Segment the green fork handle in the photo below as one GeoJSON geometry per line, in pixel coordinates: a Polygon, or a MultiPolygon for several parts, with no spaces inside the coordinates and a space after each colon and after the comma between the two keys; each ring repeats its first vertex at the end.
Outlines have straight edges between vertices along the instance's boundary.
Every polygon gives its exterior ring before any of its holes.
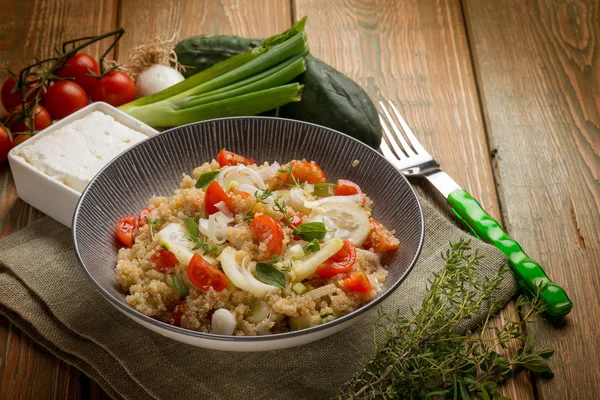
{"type": "Polygon", "coordinates": [[[512,272],[520,286],[529,295],[534,296],[540,291],[540,297],[546,308],[546,313],[556,317],[567,315],[572,308],[572,303],[564,290],[559,286],[551,281],[539,264],[527,256],[518,243],[505,232],[496,220],[489,216],[477,201],[464,190],[460,189],[451,193],[448,197],[448,203],[453,211],[471,230],[475,236],[495,246],[507,256],[512,272]]]}

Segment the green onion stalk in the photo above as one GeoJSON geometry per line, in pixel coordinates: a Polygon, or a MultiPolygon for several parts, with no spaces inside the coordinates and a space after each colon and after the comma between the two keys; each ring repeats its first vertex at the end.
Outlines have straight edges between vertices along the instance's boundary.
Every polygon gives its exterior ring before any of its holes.
{"type": "Polygon", "coordinates": [[[304,58],[309,52],[304,31],[305,17],[286,31],[265,40],[260,46],[234,56],[192,76],[183,81],[156,94],[140,98],[118,108],[152,127],[171,127],[213,118],[259,114],[301,99],[303,85],[289,82],[305,71],[304,58]]]}

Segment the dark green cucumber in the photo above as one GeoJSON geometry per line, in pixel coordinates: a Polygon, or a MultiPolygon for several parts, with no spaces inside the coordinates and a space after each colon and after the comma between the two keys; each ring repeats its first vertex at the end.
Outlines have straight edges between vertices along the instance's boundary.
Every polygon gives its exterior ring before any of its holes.
{"type": "MultiPolygon", "coordinates": [[[[322,61],[309,55],[305,58],[306,71],[295,80],[304,85],[303,97],[300,102],[291,103],[280,108],[279,113],[280,117],[310,122],[331,128],[347,134],[375,148],[379,147],[381,140],[381,126],[376,108],[366,92],[354,81],[322,61]]],[[[177,44],[175,49],[180,63],[189,67],[185,75],[190,76],[232,56],[260,45],[261,40],[243,38],[235,36],[220,35],[216,36],[199,36],[187,38],[177,44]]]]}

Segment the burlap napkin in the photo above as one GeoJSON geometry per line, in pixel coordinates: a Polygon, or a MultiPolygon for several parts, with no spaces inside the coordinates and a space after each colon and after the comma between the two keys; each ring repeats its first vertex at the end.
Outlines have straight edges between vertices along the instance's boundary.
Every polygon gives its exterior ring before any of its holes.
{"type": "MultiPolygon", "coordinates": [[[[75,366],[96,381],[115,398],[137,399],[156,398],[193,399],[323,399],[335,396],[340,386],[356,372],[373,348],[372,316],[365,318],[338,334],[302,347],[262,353],[236,353],[212,351],[185,345],[151,332],[126,317],[110,305],[93,287],[77,264],[72,247],[70,230],[49,218],[43,219],[0,241],[0,311],[16,325],[58,357],[75,366]]],[[[444,265],[439,254],[451,242],[456,242],[465,234],[426,202],[422,202],[425,215],[426,234],[424,246],[418,262],[406,281],[381,305],[385,311],[400,309],[404,314],[419,304],[425,292],[428,279],[444,265]]],[[[496,249],[472,237],[472,246],[484,256],[479,274],[492,276],[507,259],[496,249]]],[[[516,293],[516,284],[509,274],[497,293],[500,299],[507,301],[516,293]]],[[[476,318],[466,323],[472,327],[481,322],[476,318]]]]}

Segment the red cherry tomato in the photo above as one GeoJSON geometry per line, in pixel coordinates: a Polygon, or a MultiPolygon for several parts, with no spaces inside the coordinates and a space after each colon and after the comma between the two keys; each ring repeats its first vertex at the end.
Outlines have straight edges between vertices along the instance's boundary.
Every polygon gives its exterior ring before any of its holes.
{"type": "Polygon", "coordinates": [[[73,82],[77,84],[88,94],[90,95],[98,80],[99,79],[90,75],[90,71],[95,74],[100,74],[100,68],[98,62],[90,55],[83,53],[78,53],[71,57],[65,64],[56,74],[58,77],[67,78],[74,78],[73,82]]]}
{"type": "Polygon", "coordinates": [[[392,232],[379,222],[373,219],[370,220],[371,231],[365,242],[362,247],[365,249],[372,249],[376,252],[383,252],[390,251],[396,249],[399,245],[399,240],[394,236],[392,232]]]}
{"type": "MultiPolygon", "coordinates": [[[[291,218],[290,216],[287,222],[285,216],[284,219],[280,222],[284,223],[288,222],[290,223],[287,223],[288,228],[293,229],[302,224],[302,218],[300,214],[294,214],[291,218]]],[[[294,236],[294,240],[299,240],[302,239],[298,236],[294,236]]]]}
{"type": "MultiPolygon", "coordinates": [[[[300,182],[306,182],[311,184],[318,183],[326,183],[326,178],[325,174],[321,168],[314,162],[300,161],[291,161],[290,164],[292,167],[292,173],[295,178],[300,182]]],[[[284,175],[281,177],[284,183],[293,183],[291,178],[289,172],[282,173],[284,175]]]]}
{"type": "Polygon", "coordinates": [[[88,97],[86,93],[77,83],[70,81],[57,81],[48,90],[44,102],[53,119],[61,119],[88,105],[88,97]]]}
{"type": "Polygon", "coordinates": [[[115,107],[117,107],[135,100],[136,96],[136,91],[135,84],[130,76],[120,71],[113,71],[100,78],[96,84],[92,92],[92,97],[93,101],[103,101],[115,107]]]}
{"type": "Polygon", "coordinates": [[[238,154],[228,151],[224,147],[219,153],[217,157],[218,162],[221,167],[239,165],[250,165],[255,164],[255,160],[252,158],[246,158],[238,154]]]}
{"type": "Polygon", "coordinates": [[[138,225],[140,228],[146,225],[147,224],[146,219],[150,213],[150,209],[149,208],[145,208],[141,210],[138,216],[138,225]]]}
{"type": "Polygon", "coordinates": [[[363,271],[359,271],[354,273],[349,277],[343,280],[344,286],[350,290],[355,292],[362,293],[367,293],[371,291],[372,287],[371,283],[366,275],[363,271]]]}
{"type": "Polygon", "coordinates": [[[135,217],[136,216],[131,215],[121,218],[116,224],[116,233],[118,241],[124,246],[128,248],[132,247],[134,243],[134,234],[136,224],[135,217]]]}
{"type": "Polygon", "coordinates": [[[7,130],[4,126],[0,125],[0,165],[6,163],[7,159],[8,152],[14,147],[13,142],[7,130]]]}
{"type": "Polygon", "coordinates": [[[365,197],[362,191],[358,185],[351,181],[342,179],[337,181],[335,186],[334,195],[339,196],[360,195],[360,199],[358,202],[363,205],[365,197]]]}
{"type": "Polygon", "coordinates": [[[336,253],[316,269],[316,274],[320,276],[329,278],[341,273],[344,273],[350,271],[356,259],[356,247],[349,241],[344,239],[343,247],[336,253]]]}
{"type": "Polygon", "coordinates": [[[34,135],[19,133],[21,134],[17,134],[13,135],[13,140],[12,144],[13,148],[17,146],[27,140],[33,136],[34,135]]]}
{"type": "Polygon", "coordinates": [[[181,317],[186,311],[187,305],[186,301],[181,301],[183,302],[178,303],[173,312],[170,321],[169,319],[169,324],[180,327],[181,325],[181,317]]]}
{"type": "MultiPolygon", "coordinates": [[[[22,132],[30,132],[30,128],[26,124],[23,114],[21,110],[21,104],[8,115],[8,120],[11,124],[11,132],[15,133],[22,132]]],[[[41,130],[51,125],[52,120],[49,113],[45,108],[38,104],[33,122],[35,132],[41,130]]]]}
{"type": "MultiPolygon", "coordinates": [[[[2,104],[7,111],[16,107],[22,105],[22,97],[20,89],[16,89],[16,80],[12,77],[10,77],[3,83],[0,96],[2,104]]],[[[26,97],[26,102],[29,102],[33,100],[35,95],[35,91],[33,91],[26,97]]],[[[26,89],[26,93],[32,89],[37,86],[28,85],[26,89]]],[[[37,79],[30,75],[27,79],[29,81],[33,81],[37,79]]],[[[45,89],[41,89],[40,98],[44,97],[45,89]]]]}
{"type": "Polygon", "coordinates": [[[204,200],[205,204],[205,209],[209,215],[216,213],[220,210],[215,205],[220,202],[224,202],[231,212],[233,209],[231,202],[227,194],[217,181],[214,181],[207,187],[204,200]]]}
{"type": "Polygon", "coordinates": [[[151,256],[151,260],[155,265],[157,270],[161,272],[166,273],[168,270],[176,265],[178,261],[174,253],[173,253],[162,248],[157,251],[151,256]]]}
{"type": "Polygon", "coordinates": [[[188,266],[187,275],[192,284],[205,291],[208,291],[211,287],[216,291],[220,291],[229,286],[230,282],[226,275],[220,270],[209,264],[203,257],[196,253],[195,253],[188,266]]]}
{"type": "Polygon", "coordinates": [[[265,242],[267,246],[267,255],[274,253],[279,255],[283,252],[284,243],[283,245],[284,235],[282,228],[272,217],[265,215],[258,215],[260,216],[255,216],[250,224],[250,228],[257,236],[260,242],[265,242]]]}

